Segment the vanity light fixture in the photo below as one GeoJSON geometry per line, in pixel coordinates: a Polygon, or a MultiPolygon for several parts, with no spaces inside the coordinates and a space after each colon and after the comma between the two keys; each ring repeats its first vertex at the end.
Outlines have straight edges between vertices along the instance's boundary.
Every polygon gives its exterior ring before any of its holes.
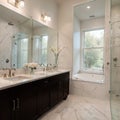
{"type": "Polygon", "coordinates": [[[85,8],[89,9],[92,7],[88,6],[85,8]]]}
{"type": "Polygon", "coordinates": [[[18,1],[17,4],[18,7],[23,8],[25,4],[24,0],[16,0],[18,1]]]}
{"type": "Polygon", "coordinates": [[[46,13],[45,14],[41,14],[41,17],[42,21],[46,22],[50,22],[51,21],[51,17],[47,16],[46,13]]]}
{"type": "Polygon", "coordinates": [[[25,3],[24,0],[8,0],[8,3],[14,6],[19,8],[23,8],[25,3]]]}
{"type": "Polygon", "coordinates": [[[8,0],[7,2],[10,4],[15,6],[16,0],[8,0]]]}

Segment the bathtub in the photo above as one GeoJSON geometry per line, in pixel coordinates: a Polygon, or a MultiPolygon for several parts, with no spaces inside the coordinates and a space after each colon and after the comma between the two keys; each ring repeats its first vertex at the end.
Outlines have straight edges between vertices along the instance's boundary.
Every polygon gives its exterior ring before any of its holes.
{"type": "Polygon", "coordinates": [[[97,74],[85,73],[79,73],[74,75],[73,74],[72,80],[78,80],[88,82],[100,83],[104,83],[104,75],[99,74],[101,75],[97,74]]]}

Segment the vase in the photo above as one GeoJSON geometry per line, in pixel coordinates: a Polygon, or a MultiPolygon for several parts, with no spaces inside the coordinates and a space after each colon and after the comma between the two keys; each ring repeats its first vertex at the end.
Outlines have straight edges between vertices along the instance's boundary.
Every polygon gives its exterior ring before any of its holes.
{"type": "Polygon", "coordinates": [[[56,56],[55,54],[55,67],[58,68],[58,55],[59,57],[58,53],[56,56]]]}

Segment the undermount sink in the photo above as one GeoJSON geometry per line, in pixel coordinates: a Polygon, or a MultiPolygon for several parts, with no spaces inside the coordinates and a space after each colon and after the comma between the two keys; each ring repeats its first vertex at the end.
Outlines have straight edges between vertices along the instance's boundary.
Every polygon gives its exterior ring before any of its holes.
{"type": "Polygon", "coordinates": [[[34,73],[36,75],[46,75],[46,72],[41,71],[43,72],[39,71],[34,73]]]}
{"type": "Polygon", "coordinates": [[[30,79],[32,77],[28,76],[19,75],[19,76],[10,77],[8,78],[3,78],[6,80],[21,80],[30,79]]]}
{"type": "Polygon", "coordinates": [[[64,72],[60,70],[55,70],[57,71],[45,71],[47,72],[39,71],[35,72],[35,75],[45,76],[46,75],[52,75],[56,74],[60,72],[64,72]]]}

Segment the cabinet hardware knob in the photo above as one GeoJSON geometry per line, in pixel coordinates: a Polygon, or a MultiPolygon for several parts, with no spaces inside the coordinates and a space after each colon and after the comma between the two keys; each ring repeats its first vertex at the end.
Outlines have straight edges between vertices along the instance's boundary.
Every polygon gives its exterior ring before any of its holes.
{"type": "Polygon", "coordinates": [[[13,102],[13,111],[15,111],[15,100],[11,101],[13,102]]]}

